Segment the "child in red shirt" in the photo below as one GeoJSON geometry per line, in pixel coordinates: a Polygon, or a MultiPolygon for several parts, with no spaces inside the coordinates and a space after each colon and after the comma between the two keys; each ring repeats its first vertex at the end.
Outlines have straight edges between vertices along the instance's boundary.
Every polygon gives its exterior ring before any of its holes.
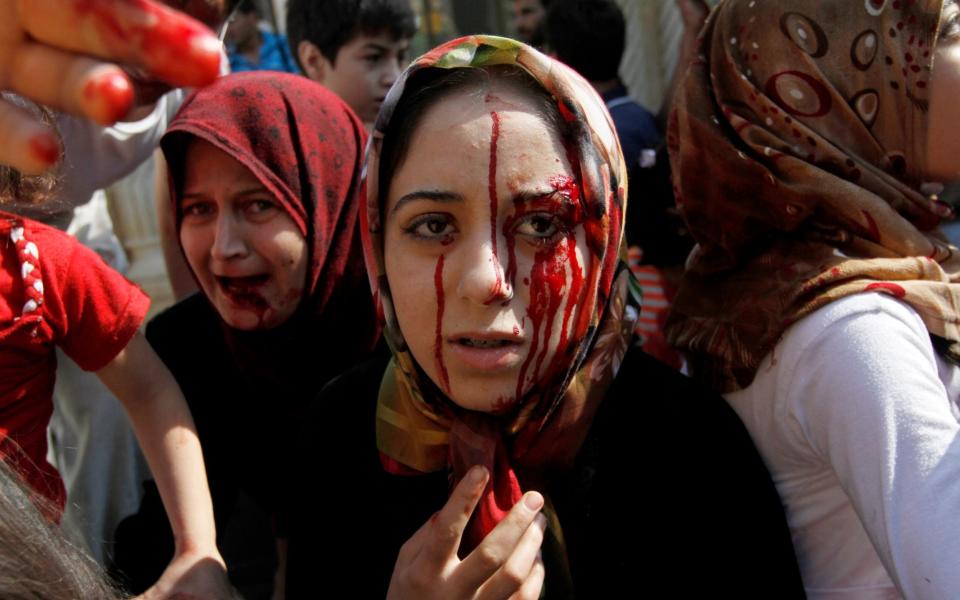
{"type": "MultiPolygon", "coordinates": [[[[51,416],[57,345],[83,369],[94,371],[123,404],[155,476],[176,540],[176,555],[150,593],[164,597],[182,592],[197,597],[225,598],[231,594],[222,559],[216,547],[213,515],[200,447],[190,413],[175,380],[138,330],[149,308],[149,299],[140,289],[107,266],[99,256],[62,231],[0,209],[0,457],[14,467],[33,490],[62,512],[65,502],[65,489],[57,471],[46,461],[46,429],[51,416]]],[[[57,175],[27,177],[12,169],[0,166],[0,207],[11,202],[37,204],[52,194],[57,175]]],[[[59,512],[46,516],[58,522],[59,512]]]]}

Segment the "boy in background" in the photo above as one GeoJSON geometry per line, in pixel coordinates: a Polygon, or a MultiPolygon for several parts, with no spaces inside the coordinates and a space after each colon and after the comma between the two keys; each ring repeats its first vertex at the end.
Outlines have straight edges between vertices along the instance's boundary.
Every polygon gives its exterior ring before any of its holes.
{"type": "Polygon", "coordinates": [[[408,0],[290,0],[287,9],[287,34],[291,50],[305,76],[325,86],[343,99],[368,126],[374,122],[382,102],[406,62],[409,43],[417,28],[417,20],[408,0]]]}
{"type": "Polygon", "coordinates": [[[237,72],[255,70],[270,70],[300,74],[285,37],[270,30],[265,24],[261,24],[262,16],[258,7],[253,0],[240,0],[230,21],[226,33],[225,41],[227,46],[231,72],[237,72]]]}

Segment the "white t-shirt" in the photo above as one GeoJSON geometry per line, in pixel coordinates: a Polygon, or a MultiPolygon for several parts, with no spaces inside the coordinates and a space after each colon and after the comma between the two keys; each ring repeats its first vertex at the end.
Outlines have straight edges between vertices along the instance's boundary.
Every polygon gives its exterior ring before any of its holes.
{"type": "Polygon", "coordinates": [[[784,503],[809,599],[842,598],[960,598],[960,412],[956,403],[960,394],[960,369],[938,357],[920,318],[911,307],[885,294],[865,293],[835,301],[795,323],[765,359],[750,387],[725,396],[747,427],[764,458],[784,503]]]}

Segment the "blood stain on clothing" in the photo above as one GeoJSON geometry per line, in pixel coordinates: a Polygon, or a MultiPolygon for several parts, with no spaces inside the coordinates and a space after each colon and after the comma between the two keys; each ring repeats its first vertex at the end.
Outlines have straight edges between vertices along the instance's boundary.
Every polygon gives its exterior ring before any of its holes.
{"type": "Polygon", "coordinates": [[[906,295],[906,290],[901,286],[897,284],[889,282],[877,282],[869,284],[865,287],[865,291],[884,290],[888,292],[897,298],[904,298],[906,295]]]}
{"type": "Polygon", "coordinates": [[[879,229],[876,222],[870,213],[863,209],[862,212],[867,221],[869,230],[870,240],[878,244],[881,240],[881,237],[879,229]]]}

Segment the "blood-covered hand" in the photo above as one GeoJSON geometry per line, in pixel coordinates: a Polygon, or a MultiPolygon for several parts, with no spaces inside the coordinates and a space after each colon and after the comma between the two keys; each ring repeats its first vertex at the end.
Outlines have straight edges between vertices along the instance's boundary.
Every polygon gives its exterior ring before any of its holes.
{"type": "MultiPolygon", "coordinates": [[[[140,69],[175,86],[201,86],[213,81],[219,73],[220,47],[218,40],[205,25],[171,8],[150,0],[0,0],[0,90],[8,90],[37,103],[85,117],[102,124],[110,124],[124,116],[133,102],[134,92],[130,80],[118,64],[140,69]]],[[[0,99],[0,163],[10,165],[27,174],[38,173],[56,161],[60,151],[56,136],[27,110],[0,99]]]]}
{"type": "Polygon", "coordinates": [[[444,507],[417,531],[401,548],[391,579],[387,600],[475,599],[490,600],[500,599],[536,600],[540,595],[545,573],[539,554],[546,522],[541,512],[544,500],[538,492],[527,492],[509,513],[465,559],[459,560],[457,553],[463,533],[486,484],[488,473],[481,467],[474,467],[456,487],[444,507]]]}

